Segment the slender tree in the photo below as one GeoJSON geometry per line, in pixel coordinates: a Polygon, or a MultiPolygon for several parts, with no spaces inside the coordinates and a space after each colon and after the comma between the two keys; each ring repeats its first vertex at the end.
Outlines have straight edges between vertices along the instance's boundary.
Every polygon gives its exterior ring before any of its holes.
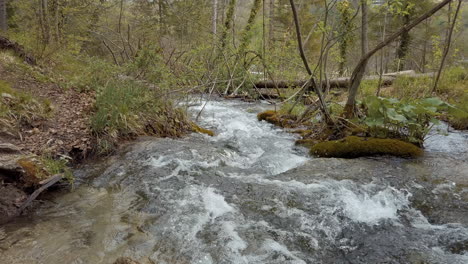
{"type": "Polygon", "coordinates": [[[345,106],[344,113],[345,118],[351,118],[355,116],[355,109],[357,92],[362,80],[364,76],[365,69],[367,65],[369,60],[373,55],[386,46],[394,41],[399,37],[406,31],[408,31],[415,27],[425,20],[433,15],[438,11],[448,4],[454,0],[444,0],[438,4],[431,9],[426,12],[416,19],[411,23],[402,27],[396,32],[391,35],[385,40],[380,43],[374,48],[365,55],[360,60],[354,69],[351,78],[349,86],[349,92],[347,101],[345,106]]]}
{"type": "Polygon", "coordinates": [[[447,57],[450,50],[452,39],[453,32],[456,24],[457,18],[459,14],[461,8],[462,2],[462,0],[458,0],[458,4],[456,9],[452,23],[448,33],[445,46],[444,51],[438,71],[436,75],[432,92],[435,92],[437,89],[438,83],[447,57]]]}
{"type": "Polygon", "coordinates": [[[212,35],[213,33],[215,40],[216,38],[217,30],[218,12],[218,0],[213,0],[212,7],[212,20],[211,18],[212,26],[212,35]]]}
{"type": "Polygon", "coordinates": [[[320,108],[325,117],[325,121],[329,124],[334,124],[330,114],[325,102],[321,89],[317,84],[315,78],[306,58],[302,42],[302,38],[299,20],[296,7],[294,1],[295,0],[290,0],[290,3],[293,15],[294,22],[295,26],[298,45],[299,52],[305,68],[310,77],[310,81],[309,84],[312,88],[318,97],[319,101],[320,108]]]}
{"type": "Polygon", "coordinates": [[[7,0],[0,0],[0,33],[5,32],[6,32],[8,28],[7,17],[7,11],[6,4],[7,0]]]}

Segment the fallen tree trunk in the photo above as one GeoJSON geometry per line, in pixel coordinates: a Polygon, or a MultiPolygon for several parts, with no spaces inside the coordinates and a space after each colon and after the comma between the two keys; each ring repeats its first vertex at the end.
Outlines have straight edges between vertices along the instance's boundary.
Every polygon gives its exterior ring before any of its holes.
{"type": "Polygon", "coordinates": [[[0,50],[9,50],[13,52],[13,53],[21,58],[27,63],[31,65],[36,65],[36,61],[34,57],[26,52],[23,46],[4,37],[0,36],[0,50]]]}
{"type": "MultiPolygon", "coordinates": [[[[266,88],[271,89],[277,87],[281,89],[298,87],[302,87],[307,81],[295,81],[291,82],[287,81],[279,81],[275,82],[271,81],[259,81],[254,84],[256,88],[266,88]]],[[[329,79],[328,81],[331,88],[347,88],[349,84],[350,78],[348,77],[339,77],[341,78],[329,79]]],[[[392,76],[383,76],[382,81],[382,85],[385,86],[391,85],[396,78],[392,76]]],[[[378,76],[370,76],[364,79],[368,80],[378,80],[378,76]]],[[[326,82],[325,79],[322,83],[322,87],[326,86],[326,82]]]]}
{"type": "MultiPolygon", "coordinates": [[[[269,80],[267,81],[259,81],[254,84],[256,88],[265,88],[269,89],[278,88],[283,89],[287,88],[302,87],[307,81],[278,81],[274,82],[269,80]]],[[[381,86],[388,86],[392,85],[395,80],[398,76],[405,76],[417,78],[420,77],[432,77],[435,73],[424,73],[418,74],[412,70],[404,71],[383,74],[381,86]]],[[[349,87],[350,77],[342,77],[338,78],[330,79],[328,81],[331,88],[340,88],[345,89],[349,87]]],[[[379,75],[373,75],[371,76],[366,76],[363,80],[379,80],[379,75]]],[[[321,83],[324,88],[327,84],[325,80],[321,83]]]]}

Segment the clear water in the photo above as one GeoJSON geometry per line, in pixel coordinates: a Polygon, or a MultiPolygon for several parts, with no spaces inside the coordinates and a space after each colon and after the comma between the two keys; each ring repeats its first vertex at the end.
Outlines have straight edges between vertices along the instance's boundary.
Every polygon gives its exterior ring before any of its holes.
{"type": "MultiPolygon", "coordinates": [[[[129,256],[143,263],[375,263],[468,263],[468,192],[467,137],[462,133],[427,142],[427,156],[417,160],[405,160],[385,158],[346,160],[310,158],[304,149],[294,146],[295,137],[269,124],[256,121],[256,112],[264,109],[263,105],[224,101],[208,103],[201,117],[201,125],[215,130],[216,137],[195,134],[183,139],[150,139],[136,144],[125,154],[95,166],[103,169],[84,169],[76,173],[85,182],[72,192],[59,195],[50,202],[45,202],[36,213],[0,228],[0,263],[111,263],[120,256],[129,256]]],[[[194,113],[203,106],[192,107],[194,113]]]]}

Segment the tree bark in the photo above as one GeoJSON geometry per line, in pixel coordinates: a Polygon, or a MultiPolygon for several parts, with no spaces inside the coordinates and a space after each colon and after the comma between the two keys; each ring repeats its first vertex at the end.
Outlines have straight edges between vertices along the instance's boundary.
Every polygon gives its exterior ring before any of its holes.
{"type": "Polygon", "coordinates": [[[351,77],[349,88],[349,93],[346,105],[345,104],[344,115],[347,118],[351,118],[355,116],[356,95],[364,74],[365,68],[367,65],[369,58],[373,56],[377,52],[395,40],[405,32],[410,30],[434,14],[445,6],[453,0],[444,0],[438,4],[430,10],[425,13],[409,24],[404,26],[399,30],[391,35],[384,41],[378,44],[375,48],[370,51],[362,58],[360,60],[356,66],[351,77]]]}
{"type": "Polygon", "coordinates": [[[218,11],[218,0],[213,0],[212,9],[212,34],[213,34],[215,39],[216,39],[217,29],[218,11]]]}
{"type": "Polygon", "coordinates": [[[48,0],[40,0],[40,7],[39,14],[42,37],[43,44],[45,45],[49,44],[50,40],[50,27],[48,11],[48,0]]]}
{"type": "Polygon", "coordinates": [[[368,7],[367,0],[361,0],[362,24],[361,22],[361,57],[364,57],[367,53],[369,49],[368,34],[368,7]]]}
{"type": "Polygon", "coordinates": [[[270,0],[269,7],[269,34],[268,39],[269,37],[269,44],[271,48],[273,42],[274,36],[274,25],[275,7],[275,0],[270,0]]]}
{"type": "Polygon", "coordinates": [[[2,33],[6,33],[6,32],[8,29],[7,12],[6,4],[7,0],[0,0],[0,34],[2,33]]]}
{"type": "Polygon", "coordinates": [[[439,80],[447,57],[451,46],[451,44],[453,33],[456,23],[456,21],[460,11],[462,3],[462,0],[458,0],[458,4],[455,13],[450,30],[449,30],[444,51],[438,71],[435,78],[434,85],[432,91],[433,93],[436,92],[439,80]]]}
{"type": "MultiPolygon", "coordinates": [[[[406,64],[405,60],[407,56],[408,50],[410,43],[411,38],[409,32],[410,31],[405,31],[401,36],[399,46],[397,51],[398,61],[398,67],[396,71],[404,70],[405,68],[405,64],[406,64]]],[[[403,15],[403,17],[404,25],[408,25],[411,21],[411,15],[408,10],[407,9],[408,12],[403,15]]],[[[403,8],[408,9],[408,1],[407,3],[406,1],[405,7],[403,8]]]]}

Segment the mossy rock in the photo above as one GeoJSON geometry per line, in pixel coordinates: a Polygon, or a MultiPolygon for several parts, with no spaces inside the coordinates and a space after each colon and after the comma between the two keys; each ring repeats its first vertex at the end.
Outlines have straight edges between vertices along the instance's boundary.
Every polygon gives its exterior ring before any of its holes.
{"type": "Polygon", "coordinates": [[[36,186],[40,185],[40,182],[48,178],[50,175],[45,168],[45,167],[38,159],[29,157],[26,157],[22,158],[17,161],[18,165],[20,165],[24,172],[22,178],[23,181],[26,187],[36,186]]]}
{"type": "Polygon", "coordinates": [[[282,115],[278,112],[273,110],[269,110],[262,112],[257,115],[257,119],[260,121],[264,120],[269,123],[273,124],[280,127],[287,128],[294,128],[298,126],[296,123],[295,117],[286,115],[282,115]]]}
{"type": "Polygon", "coordinates": [[[310,154],[321,157],[352,158],[367,156],[390,155],[400,157],[416,157],[422,155],[423,150],[414,145],[409,143],[394,139],[365,138],[353,136],[349,136],[340,140],[323,142],[316,144],[311,148],[310,154]]]}
{"type": "Polygon", "coordinates": [[[193,132],[204,134],[211,136],[213,136],[216,134],[213,131],[203,128],[194,123],[192,123],[192,128],[193,132]]]}
{"type": "Polygon", "coordinates": [[[266,120],[266,119],[277,115],[278,113],[276,111],[272,110],[269,110],[262,112],[258,114],[257,113],[257,117],[258,121],[266,120]]]}

